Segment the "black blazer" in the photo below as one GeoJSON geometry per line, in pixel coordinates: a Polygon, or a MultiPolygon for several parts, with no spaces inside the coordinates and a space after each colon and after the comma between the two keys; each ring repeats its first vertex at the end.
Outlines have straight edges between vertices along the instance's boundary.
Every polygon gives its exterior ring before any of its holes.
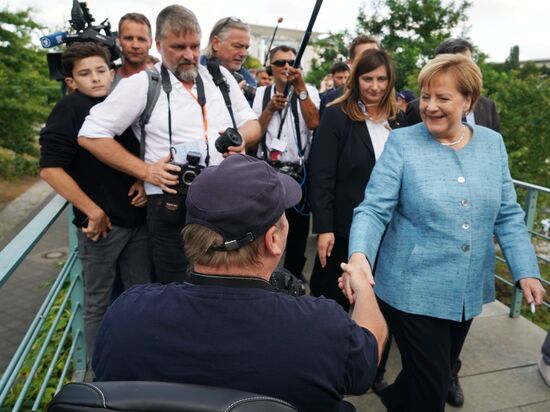
{"type": "MultiPolygon", "coordinates": [[[[480,96],[474,107],[475,124],[487,127],[495,131],[500,132],[500,122],[495,103],[486,97],[480,96]]],[[[417,99],[408,104],[406,112],[406,120],[408,125],[412,125],[422,122],[419,111],[419,100],[417,99]]]]}
{"type": "MultiPolygon", "coordinates": [[[[310,201],[313,218],[313,233],[320,233],[334,232],[338,236],[348,238],[351,225],[353,210],[363,199],[365,189],[376,161],[373,146],[365,121],[353,121],[341,111],[340,105],[326,107],[312,144],[310,159],[310,201]]],[[[405,116],[401,111],[395,120],[389,122],[392,128],[405,126],[405,116]]]]}

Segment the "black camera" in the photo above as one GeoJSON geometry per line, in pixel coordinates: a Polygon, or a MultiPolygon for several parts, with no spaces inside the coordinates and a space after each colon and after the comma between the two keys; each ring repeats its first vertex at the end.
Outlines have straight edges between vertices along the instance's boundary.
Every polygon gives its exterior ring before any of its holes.
{"type": "MultiPolygon", "coordinates": [[[[253,101],[256,93],[256,87],[247,83],[242,88],[243,93],[248,101],[253,101]]],[[[246,81],[243,75],[236,71],[232,71],[231,73],[239,85],[242,81],[246,81]]]]}
{"type": "Polygon", "coordinates": [[[272,285],[276,292],[284,293],[293,296],[301,296],[305,294],[305,288],[303,282],[296,277],[289,271],[283,267],[277,267],[270,277],[270,284],[272,285]]]}
{"type": "Polygon", "coordinates": [[[199,164],[201,156],[199,152],[193,151],[188,151],[185,164],[171,163],[180,167],[180,171],[173,173],[178,176],[178,184],[170,187],[178,192],[176,194],[163,191],[160,213],[160,218],[167,223],[172,224],[184,224],[186,212],[185,201],[189,187],[197,176],[198,176],[205,167],[199,164]]]}
{"type": "Polygon", "coordinates": [[[278,163],[280,164],[274,166],[280,171],[280,172],[289,176],[296,180],[296,181],[301,182],[301,181],[303,177],[303,168],[300,164],[290,163],[278,163]]]}
{"type": "MultiPolygon", "coordinates": [[[[69,46],[74,43],[79,42],[88,42],[92,41],[97,42],[106,47],[110,53],[111,62],[113,62],[121,56],[120,50],[116,43],[117,38],[116,33],[111,31],[111,27],[110,22],[106,19],[98,25],[91,24],[95,21],[88,8],[86,2],[80,2],[77,0],[73,0],[70,24],[75,33],[64,32],[60,32],[45,36],[41,38],[41,43],[44,48],[48,48],[58,46],[65,43],[69,46]]],[[[47,59],[50,77],[55,80],[63,80],[67,73],[63,73],[61,62],[62,53],[47,53],[47,59]]]]}
{"type": "Polygon", "coordinates": [[[225,130],[223,134],[218,137],[215,142],[215,146],[219,153],[223,153],[227,152],[229,146],[242,146],[243,140],[240,134],[237,129],[229,127],[225,130]]]}

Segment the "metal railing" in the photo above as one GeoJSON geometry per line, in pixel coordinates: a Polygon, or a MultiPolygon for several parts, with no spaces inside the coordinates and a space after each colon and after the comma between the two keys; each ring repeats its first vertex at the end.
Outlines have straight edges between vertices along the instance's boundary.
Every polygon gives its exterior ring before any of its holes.
{"type": "MultiPolygon", "coordinates": [[[[550,242],[550,238],[544,234],[542,234],[535,230],[536,217],[537,213],[537,205],[539,193],[542,194],[550,195],[550,188],[535,185],[516,180],[513,181],[517,189],[525,190],[526,194],[524,199],[523,208],[526,214],[525,219],[527,228],[533,240],[537,241],[550,242]]],[[[512,282],[497,274],[494,275],[496,279],[512,287],[512,298],[510,306],[510,317],[519,317],[523,298],[522,292],[512,282]]],[[[537,253],[537,259],[544,265],[549,265],[550,261],[548,257],[537,253]]],[[[542,282],[547,291],[550,291],[550,282],[542,278],[542,282]]],[[[546,299],[543,303],[546,309],[550,309],[550,303],[546,299]]],[[[506,263],[505,259],[497,256],[497,261],[506,263]]]]}
{"type": "MultiPolygon", "coordinates": [[[[86,355],[82,316],[83,288],[80,263],[77,253],[76,233],[73,226],[69,224],[69,256],[15,353],[0,380],[0,410],[42,410],[45,402],[46,394],[50,397],[67,381],[67,375],[71,372],[71,381],[83,381],[86,370],[86,355]]],[[[68,203],[59,196],[55,196],[46,206],[0,253],[0,287],[4,285],[37,243],[61,214],[68,203]]]]}

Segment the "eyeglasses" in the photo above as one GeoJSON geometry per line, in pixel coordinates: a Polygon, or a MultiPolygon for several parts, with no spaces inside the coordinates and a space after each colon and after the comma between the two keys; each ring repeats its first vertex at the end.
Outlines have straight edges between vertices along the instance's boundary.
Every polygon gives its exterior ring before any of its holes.
{"type": "Polygon", "coordinates": [[[280,68],[285,67],[286,64],[290,65],[288,66],[293,66],[295,62],[295,60],[293,59],[291,60],[279,59],[272,62],[270,63],[273,65],[280,68]]]}
{"type": "Polygon", "coordinates": [[[231,16],[224,20],[222,24],[214,30],[213,31],[212,36],[216,35],[216,36],[220,34],[226,26],[227,26],[231,23],[241,25],[248,26],[248,25],[245,21],[235,17],[231,16]]]}

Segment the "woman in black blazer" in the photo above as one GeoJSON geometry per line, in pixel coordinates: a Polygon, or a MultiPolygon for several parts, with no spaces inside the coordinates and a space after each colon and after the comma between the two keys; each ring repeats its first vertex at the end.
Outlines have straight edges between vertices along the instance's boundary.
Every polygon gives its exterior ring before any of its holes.
{"type": "MultiPolygon", "coordinates": [[[[348,260],[348,240],[354,208],[363,200],[365,189],[377,159],[381,153],[390,131],[394,128],[406,125],[403,113],[398,111],[394,86],[395,78],[393,63],[389,55],[384,50],[370,49],[364,52],[355,63],[342,96],[330,104],[323,113],[320,125],[313,140],[310,158],[310,201],[313,218],[313,232],[318,234],[317,246],[318,252],[311,277],[310,286],[312,296],[324,296],[335,300],[347,311],[351,305],[339,289],[337,280],[342,272],[340,264],[348,260]]],[[[383,364],[382,366],[378,381],[383,382],[383,364]]]]}
{"type": "Polygon", "coordinates": [[[312,295],[317,296],[323,295],[337,301],[345,310],[349,310],[349,303],[338,287],[337,279],[341,274],[340,263],[348,260],[348,238],[351,225],[353,210],[363,199],[365,189],[376,161],[380,154],[391,129],[404,125],[404,114],[398,111],[394,88],[395,80],[393,64],[389,55],[384,50],[370,49],[363,53],[354,66],[345,87],[344,94],[326,108],[312,144],[310,163],[310,200],[313,217],[313,232],[318,234],[317,248],[318,253],[310,281],[312,295]]]}

